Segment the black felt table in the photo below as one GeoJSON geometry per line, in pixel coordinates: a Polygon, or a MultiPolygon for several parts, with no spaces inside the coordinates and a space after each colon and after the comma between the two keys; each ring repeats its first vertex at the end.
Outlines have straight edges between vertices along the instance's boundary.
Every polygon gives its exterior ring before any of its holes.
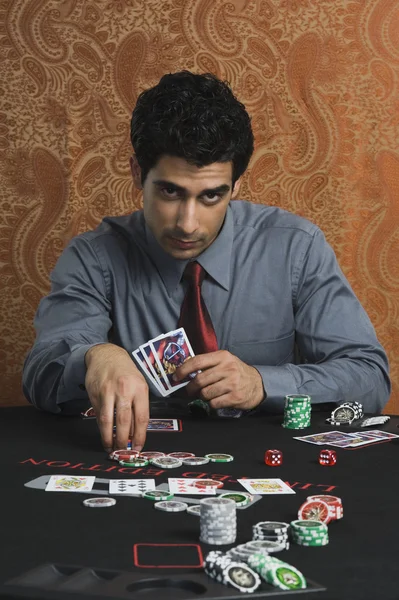
{"type": "MultiPolygon", "coordinates": [[[[296,594],[299,598],[349,599],[398,599],[398,556],[396,530],[398,510],[398,441],[394,441],[354,450],[337,449],[338,460],[334,468],[318,465],[320,447],[294,440],[294,436],[331,430],[324,422],[328,413],[314,412],[310,429],[295,431],[281,428],[282,417],[253,415],[240,419],[194,419],[188,415],[183,404],[172,404],[168,411],[165,405],[154,407],[151,416],[182,418],[182,432],[148,432],[145,450],[186,451],[202,456],[207,453],[232,453],[234,462],[164,470],[153,467],[125,469],[108,460],[102,449],[95,420],[84,420],[79,417],[60,417],[42,413],[31,407],[3,408],[0,412],[1,468],[0,597],[13,597],[90,599],[103,597],[101,590],[117,575],[133,576],[136,582],[150,579],[162,581],[151,590],[142,590],[137,582],[127,593],[136,598],[207,598],[203,591],[209,580],[199,567],[201,557],[214,547],[199,542],[199,517],[185,513],[171,513],[155,510],[153,502],[142,498],[118,497],[115,507],[100,509],[84,508],[82,500],[94,496],[75,493],[52,493],[26,487],[26,483],[41,477],[56,474],[94,475],[99,479],[150,477],[158,484],[167,483],[168,477],[204,477],[222,479],[225,489],[243,491],[237,478],[281,478],[295,490],[295,495],[265,496],[248,509],[237,511],[237,544],[251,540],[253,524],[264,520],[291,521],[296,519],[298,509],[309,495],[328,493],[342,497],[344,518],[329,525],[329,544],[321,548],[310,548],[294,545],[275,556],[299,568],[308,578],[326,587],[327,591],[296,594]],[[40,577],[48,582],[26,581],[23,589],[5,583],[45,566],[40,577]],[[279,468],[264,465],[264,453],[271,447],[283,451],[284,463],[279,468]],[[67,580],[80,569],[77,585],[57,589],[53,577],[67,580]],[[167,589],[167,582],[180,577],[184,581],[200,582],[200,586],[167,589]],[[96,582],[98,593],[93,591],[93,576],[96,582]]],[[[392,417],[388,424],[376,428],[398,433],[399,417],[392,417]]],[[[221,598],[226,596],[226,586],[215,584],[221,598]]]]}

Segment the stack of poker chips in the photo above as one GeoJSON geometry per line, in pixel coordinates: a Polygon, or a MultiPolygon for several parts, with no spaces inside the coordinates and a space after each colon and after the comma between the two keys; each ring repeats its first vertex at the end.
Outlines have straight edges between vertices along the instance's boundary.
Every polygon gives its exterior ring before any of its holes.
{"type": "Polygon", "coordinates": [[[275,557],[262,553],[256,553],[251,555],[248,561],[248,565],[268,583],[283,590],[291,590],[304,589],[308,586],[302,573],[297,569],[291,565],[280,560],[275,557]]]}
{"type": "Polygon", "coordinates": [[[283,422],[283,427],[291,429],[302,429],[310,426],[311,420],[311,397],[307,395],[287,395],[285,398],[284,417],[283,422]]]}
{"type": "Polygon", "coordinates": [[[289,524],[283,522],[263,521],[253,525],[253,540],[256,541],[263,542],[263,546],[259,547],[270,553],[289,549],[289,524]]]}
{"type": "Polygon", "coordinates": [[[290,522],[290,527],[291,541],[299,545],[317,547],[327,545],[329,541],[327,524],[320,521],[312,520],[298,520],[290,522]]]}
{"type": "Polygon", "coordinates": [[[216,545],[224,545],[235,543],[237,533],[236,510],[236,504],[234,500],[226,498],[214,497],[204,498],[200,501],[200,542],[216,545]]]}
{"type": "Polygon", "coordinates": [[[210,551],[206,557],[204,563],[204,569],[208,576],[225,585],[230,585],[242,592],[252,593],[260,586],[261,582],[259,575],[252,570],[246,563],[236,561],[226,554],[219,551],[210,551]]]}

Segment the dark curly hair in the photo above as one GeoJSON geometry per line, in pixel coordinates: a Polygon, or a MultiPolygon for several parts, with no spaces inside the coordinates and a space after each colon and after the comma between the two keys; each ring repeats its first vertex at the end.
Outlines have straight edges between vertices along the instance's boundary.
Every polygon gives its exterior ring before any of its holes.
{"type": "Polygon", "coordinates": [[[253,151],[253,135],[249,116],[243,104],[236,99],[228,83],[220,80],[212,74],[195,74],[188,71],[183,71],[164,75],[156,86],[142,92],[133,111],[131,122],[131,140],[142,174],[142,184],[150,171],[164,154],[185,159],[189,163],[201,167],[217,162],[233,162],[233,184],[246,170],[253,151]]]}

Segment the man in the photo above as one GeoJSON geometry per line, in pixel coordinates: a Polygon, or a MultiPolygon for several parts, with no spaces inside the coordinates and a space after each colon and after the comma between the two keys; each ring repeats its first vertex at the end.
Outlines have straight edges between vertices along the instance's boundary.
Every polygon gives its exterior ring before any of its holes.
{"type": "Polygon", "coordinates": [[[310,394],[313,403],[327,402],[360,401],[368,412],[380,411],[390,395],[387,359],[369,320],[342,273],[321,231],[308,221],[277,208],[230,200],[238,194],[241,178],[247,167],[254,147],[249,115],[227,85],[213,76],[182,72],[164,76],[157,85],[141,94],[132,115],[131,136],[134,153],[130,161],[134,184],[143,191],[143,209],[126,216],[105,219],[96,230],[74,238],[62,254],[51,276],[51,293],[41,301],[35,320],[37,339],[25,362],[23,384],[26,397],[39,408],[53,412],[69,412],[88,398],[94,408],[105,450],[113,448],[112,429],[116,409],[116,447],[125,448],[130,431],[133,435],[133,447],[140,450],[144,445],[149,414],[149,391],[146,381],[131,357],[131,352],[147,340],[176,328],[188,284],[183,276],[187,263],[197,260],[205,276],[201,292],[216,335],[219,350],[200,354],[186,361],[174,374],[178,381],[200,370],[186,388],[188,393],[209,403],[213,409],[228,407],[244,410],[282,411],[286,393],[310,394]]]}

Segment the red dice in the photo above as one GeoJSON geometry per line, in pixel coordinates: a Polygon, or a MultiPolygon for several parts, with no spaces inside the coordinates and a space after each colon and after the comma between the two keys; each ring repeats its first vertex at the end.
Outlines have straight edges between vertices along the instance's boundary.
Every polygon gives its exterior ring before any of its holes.
{"type": "Polygon", "coordinates": [[[333,466],[336,464],[337,460],[337,455],[335,450],[324,449],[320,451],[319,458],[319,464],[325,466],[333,466]]]}
{"type": "Polygon", "coordinates": [[[283,461],[283,454],[280,450],[274,449],[270,449],[265,452],[265,455],[264,460],[266,465],[271,466],[278,466],[282,465],[283,461]]]}

